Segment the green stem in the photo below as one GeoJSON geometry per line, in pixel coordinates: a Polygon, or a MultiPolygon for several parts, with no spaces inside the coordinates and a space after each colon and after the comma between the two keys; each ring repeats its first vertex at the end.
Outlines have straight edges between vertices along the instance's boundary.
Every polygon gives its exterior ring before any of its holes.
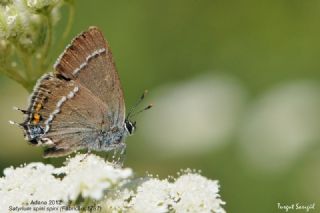
{"type": "Polygon", "coordinates": [[[73,1],[69,1],[71,2],[68,2],[69,8],[69,14],[67,23],[66,28],[63,34],[62,39],[64,42],[65,40],[69,34],[71,30],[73,22],[74,22],[75,10],[74,6],[74,2],[73,1]]]}
{"type": "Polygon", "coordinates": [[[69,0],[71,1],[66,1],[67,6],[68,4],[69,10],[69,14],[67,23],[66,28],[58,45],[57,46],[58,50],[61,50],[63,48],[65,40],[66,40],[71,30],[73,22],[74,22],[75,11],[74,2],[73,0],[69,0]]]}
{"type": "MultiPolygon", "coordinates": [[[[39,77],[44,73],[42,72],[46,72],[50,62],[49,52],[51,45],[52,47],[53,30],[52,19],[51,21],[50,15],[46,15],[47,25],[48,26],[47,31],[47,39],[44,48],[42,56],[42,61],[39,68],[37,73],[37,77],[39,77]]],[[[73,22],[74,22],[74,16],[75,14],[74,1],[72,0],[69,1],[67,1],[67,3],[69,7],[69,14],[67,23],[66,28],[64,32],[60,41],[59,45],[57,45],[60,50],[66,39],[71,30],[73,22]]]]}
{"type": "Polygon", "coordinates": [[[23,65],[24,67],[24,72],[26,79],[25,79],[28,84],[32,84],[32,76],[33,72],[32,59],[32,55],[29,55],[23,52],[20,48],[16,46],[16,51],[19,59],[23,65]]]}
{"type": "MultiPolygon", "coordinates": [[[[85,209],[87,209],[90,204],[92,204],[91,201],[93,201],[89,198],[88,198],[84,199],[84,200],[82,204],[82,207],[85,209]]],[[[86,211],[80,211],[83,212],[88,212],[86,211]]]]}
{"type": "Polygon", "coordinates": [[[32,57],[31,55],[23,54],[23,58],[22,58],[24,65],[26,69],[26,75],[27,73],[29,83],[31,83],[32,82],[34,77],[33,74],[34,73],[32,61],[32,57]]]}
{"type": "Polygon", "coordinates": [[[18,70],[7,68],[4,68],[0,69],[1,74],[2,73],[11,79],[22,85],[24,88],[30,92],[32,91],[32,87],[29,84],[27,80],[20,75],[17,71],[18,70]]]}
{"type": "Polygon", "coordinates": [[[46,72],[47,67],[50,60],[48,56],[49,56],[49,51],[52,44],[53,31],[52,28],[52,21],[49,15],[46,15],[47,25],[47,37],[45,45],[43,50],[42,57],[41,56],[42,60],[40,63],[40,67],[37,74],[40,75],[44,72],[46,72]]]}

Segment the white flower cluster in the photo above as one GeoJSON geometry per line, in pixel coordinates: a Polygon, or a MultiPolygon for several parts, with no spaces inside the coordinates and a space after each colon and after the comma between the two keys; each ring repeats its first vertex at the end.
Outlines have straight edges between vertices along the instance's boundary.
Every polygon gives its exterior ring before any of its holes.
{"type": "Polygon", "coordinates": [[[34,201],[43,202],[47,202],[50,200],[61,200],[61,204],[56,204],[55,207],[71,207],[76,204],[81,206],[98,205],[101,212],[115,212],[160,213],[171,212],[182,213],[186,212],[219,213],[226,213],[222,207],[225,203],[220,199],[218,182],[210,180],[197,173],[186,171],[176,179],[173,178],[161,180],[159,178],[149,177],[134,179],[132,177],[133,171],[128,168],[115,168],[114,165],[93,154],[87,155],[80,154],[67,160],[64,166],[58,168],[40,163],[32,163],[16,168],[8,168],[4,170],[4,177],[0,178],[0,212],[7,212],[13,207],[28,208],[34,201]]]}
{"type": "Polygon", "coordinates": [[[76,201],[79,197],[100,200],[103,196],[105,190],[110,189],[119,185],[126,179],[132,175],[131,169],[126,169],[114,168],[114,165],[105,161],[101,158],[94,155],[90,155],[86,156],[82,155],[78,155],[75,157],[67,160],[66,165],[59,168],[55,168],[50,165],[45,165],[41,163],[33,163],[17,168],[8,168],[4,170],[4,177],[0,178],[0,212],[8,212],[9,206],[25,206],[32,201],[34,201],[62,200],[64,204],[68,204],[68,201],[76,201]]]}
{"type": "Polygon", "coordinates": [[[132,170],[128,168],[123,169],[115,168],[113,164],[107,162],[103,159],[94,155],[90,154],[85,157],[82,155],[78,155],[73,158],[68,160],[68,162],[65,167],[58,168],[53,172],[57,174],[62,174],[66,176],[62,179],[62,183],[65,187],[64,188],[65,193],[68,197],[63,199],[68,200],[76,200],[79,195],[85,198],[89,197],[90,198],[98,200],[102,198],[104,190],[112,188],[118,184],[122,181],[132,176],[132,170]]]}
{"type": "Polygon", "coordinates": [[[47,28],[48,23],[47,19],[53,20],[55,23],[58,15],[57,10],[60,6],[59,3],[63,0],[13,0],[0,3],[0,40],[3,40],[13,42],[17,45],[23,46],[21,48],[31,49],[33,52],[36,47],[43,45],[42,31],[47,28]]]}
{"type": "Polygon", "coordinates": [[[118,212],[131,212],[148,213],[152,212],[159,213],[173,212],[178,213],[190,212],[213,213],[225,213],[225,210],[221,207],[226,203],[220,199],[219,193],[219,186],[217,181],[209,180],[199,174],[193,173],[186,173],[177,178],[174,182],[171,182],[166,179],[164,180],[160,180],[156,178],[152,178],[144,182],[134,191],[126,188],[115,193],[115,195],[107,197],[105,202],[103,200],[104,207],[115,213],[118,212]]]}
{"type": "Polygon", "coordinates": [[[27,5],[31,8],[36,10],[40,10],[47,7],[55,6],[60,0],[27,0],[27,5]]]}

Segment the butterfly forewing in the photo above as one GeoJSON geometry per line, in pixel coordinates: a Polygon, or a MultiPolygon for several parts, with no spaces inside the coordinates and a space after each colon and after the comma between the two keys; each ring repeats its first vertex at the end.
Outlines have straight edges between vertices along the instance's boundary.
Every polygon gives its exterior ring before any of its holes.
{"type": "Polygon", "coordinates": [[[72,79],[88,89],[98,98],[108,106],[108,112],[105,116],[105,120],[111,120],[112,125],[116,126],[123,124],[125,117],[125,107],[123,93],[118,74],[116,70],[111,51],[108,44],[104,38],[102,32],[95,27],[91,27],[89,30],[76,37],[60,57],[55,65],[55,69],[65,78],[72,79]]]}

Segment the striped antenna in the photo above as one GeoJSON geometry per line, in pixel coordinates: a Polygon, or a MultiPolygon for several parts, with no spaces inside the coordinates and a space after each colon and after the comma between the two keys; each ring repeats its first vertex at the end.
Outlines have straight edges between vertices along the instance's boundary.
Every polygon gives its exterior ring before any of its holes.
{"type": "Polygon", "coordinates": [[[141,110],[139,110],[139,111],[132,114],[131,115],[130,117],[133,117],[142,112],[148,110],[153,107],[153,104],[150,104],[141,110]]]}
{"type": "Polygon", "coordinates": [[[145,90],[144,92],[134,105],[130,108],[129,113],[127,115],[126,119],[128,119],[134,115],[138,114],[136,113],[134,113],[134,111],[136,108],[143,100],[147,94],[148,92],[148,90],[145,90]]]}

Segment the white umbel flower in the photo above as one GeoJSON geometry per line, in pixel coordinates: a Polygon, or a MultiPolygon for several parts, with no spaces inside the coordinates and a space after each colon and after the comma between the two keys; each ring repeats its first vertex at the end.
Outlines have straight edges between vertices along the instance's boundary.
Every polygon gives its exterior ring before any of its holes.
{"type": "Polygon", "coordinates": [[[199,212],[203,213],[207,212],[209,213],[213,212],[218,213],[223,213],[225,212],[221,205],[225,204],[220,198],[219,193],[218,195],[219,190],[219,186],[217,181],[208,180],[208,179],[198,174],[194,174],[190,173],[191,174],[186,174],[179,177],[172,186],[172,191],[171,189],[172,196],[175,201],[173,207],[176,213],[191,212],[199,212]]]}
{"type": "Polygon", "coordinates": [[[110,188],[117,184],[122,180],[128,178],[132,175],[132,170],[128,168],[126,169],[115,168],[113,164],[107,162],[101,158],[94,155],[77,155],[76,157],[69,159],[65,167],[62,167],[56,170],[57,173],[66,175],[63,179],[63,183],[65,187],[67,197],[63,198],[66,200],[75,200],[80,195],[85,198],[100,199],[103,197],[103,193],[105,189],[110,188]]]}
{"type": "Polygon", "coordinates": [[[126,212],[132,207],[130,202],[129,201],[134,197],[135,193],[135,192],[126,188],[122,190],[118,190],[115,192],[108,194],[105,198],[100,204],[102,205],[102,209],[107,210],[107,212],[117,213],[120,212],[126,212]]]}
{"type": "Polygon", "coordinates": [[[154,178],[147,180],[138,186],[136,190],[128,190],[127,188],[115,194],[116,199],[112,196],[108,197],[103,203],[104,206],[112,212],[147,213],[158,213],[173,212],[180,213],[189,212],[212,213],[225,213],[225,210],[221,207],[226,203],[220,199],[219,190],[219,186],[217,181],[210,180],[196,173],[190,173],[190,172],[182,175],[173,182],[169,182],[167,179],[161,180],[154,178]]]}
{"type": "Polygon", "coordinates": [[[29,204],[32,200],[43,201],[47,201],[53,199],[60,199],[63,189],[60,180],[56,179],[52,174],[54,167],[50,165],[45,165],[41,163],[32,163],[23,167],[13,168],[8,168],[3,171],[5,176],[0,179],[0,212],[7,212],[9,207],[9,206],[24,205],[29,204]]]}
{"type": "Polygon", "coordinates": [[[133,212],[147,213],[150,212],[159,213],[163,213],[168,212],[168,210],[172,204],[172,199],[170,199],[169,194],[170,196],[171,184],[166,180],[161,180],[153,178],[148,181],[144,182],[142,185],[137,188],[137,192],[135,196],[132,200],[131,202],[133,207],[132,208],[133,212]]]}
{"type": "Polygon", "coordinates": [[[43,9],[43,8],[56,5],[56,4],[61,1],[59,0],[27,0],[27,3],[28,7],[32,8],[33,9],[43,9]]]}
{"type": "Polygon", "coordinates": [[[50,165],[45,165],[42,163],[33,163],[17,168],[8,168],[4,170],[4,177],[0,178],[0,212],[8,212],[9,206],[26,206],[32,201],[42,201],[47,202],[50,200],[62,200],[62,205],[67,205],[69,201],[76,201],[80,197],[97,200],[102,198],[106,189],[111,189],[120,185],[121,185],[122,181],[130,177],[132,173],[131,169],[114,168],[113,164],[107,162],[101,158],[92,154],[87,156],[79,154],[73,158],[69,159],[64,167],[56,168],[50,165]]]}
{"type": "Polygon", "coordinates": [[[226,213],[222,206],[226,203],[221,200],[219,193],[219,186],[217,181],[210,180],[197,173],[194,173],[189,170],[185,171],[181,176],[174,180],[172,178],[163,180],[153,177],[148,177],[135,179],[131,178],[133,173],[131,169],[127,168],[115,168],[114,165],[97,156],[92,154],[88,155],[79,154],[74,157],[67,160],[64,166],[58,168],[40,163],[32,163],[16,168],[8,168],[4,170],[4,177],[0,177],[0,212],[10,212],[10,207],[27,208],[34,205],[32,202],[48,202],[51,200],[62,201],[53,206],[63,210],[69,209],[71,212],[86,211],[82,208],[96,206],[99,211],[105,212],[150,213],[160,213],[173,212],[180,213],[185,212],[218,213],[226,213]]]}
{"type": "Polygon", "coordinates": [[[0,5],[0,39],[12,39],[16,40],[25,47],[33,43],[37,44],[37,39],[42,28],[44,23],[46,23],[41,11],[48,8],[47,12],[51,14],[50,16],[55,24],[59,17],[59,10],[62,0],[13,0],[4,5],[0,5]]]}

